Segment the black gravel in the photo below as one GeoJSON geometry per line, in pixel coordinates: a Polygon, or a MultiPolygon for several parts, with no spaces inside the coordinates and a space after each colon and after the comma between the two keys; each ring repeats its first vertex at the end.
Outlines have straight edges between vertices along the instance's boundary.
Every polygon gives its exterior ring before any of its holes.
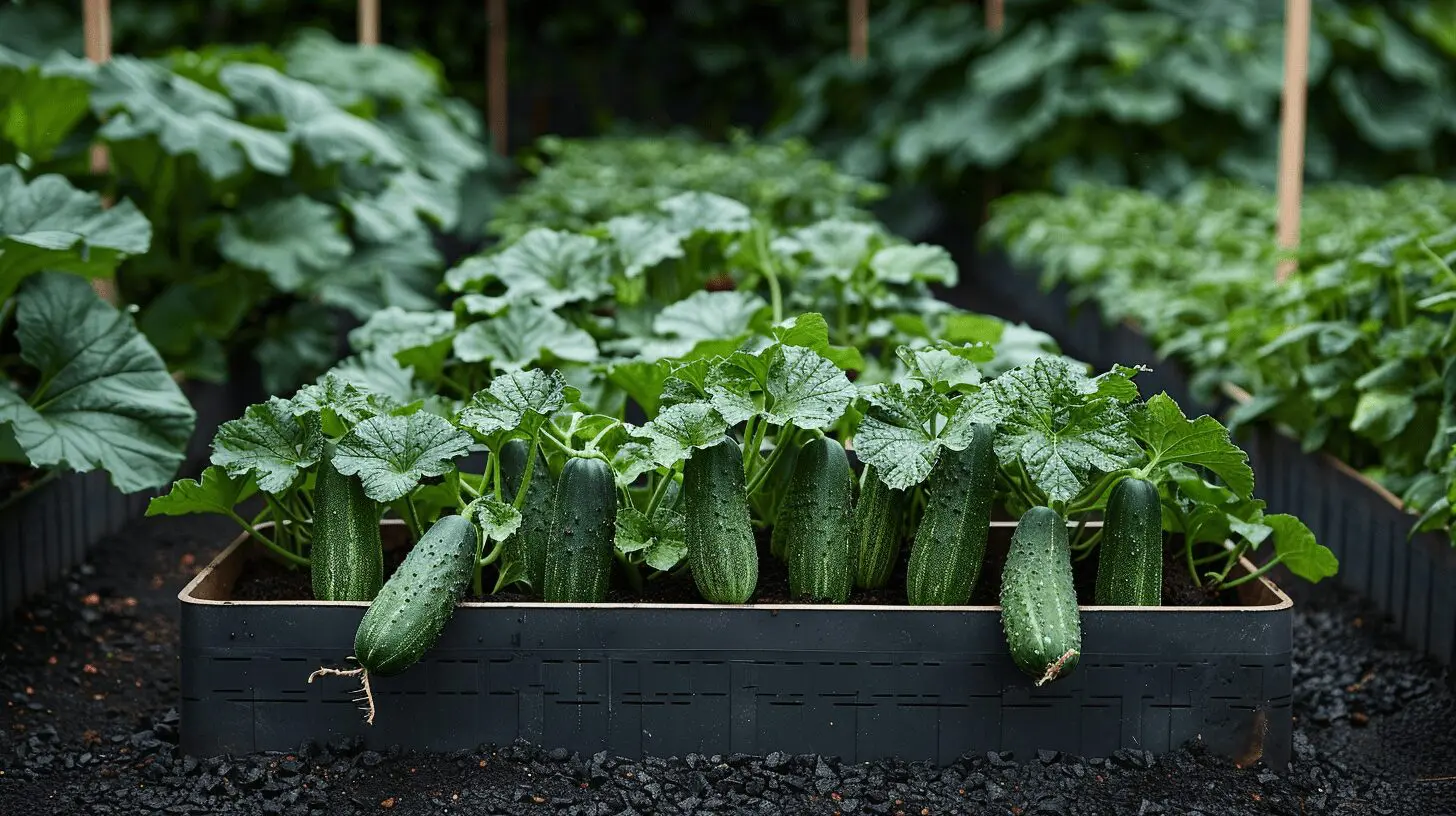
{"type": "Polygon", "coordinates": [[[349,741],[302,745],[292,753],[201,759],[181,756],[177,748],[176,591],[231,533],[225,525],[202,519],[142,521],[102,546],[92,559],[6,631],[0,658],[0,814],[413,814],[558,813],[599,815],[669,813],[822,814],[1176,814],[1214,816],[1249,814],[1456,814],[1456,698],[1446,674],[1404,648],[1380,619],[1355,598],[1325,592],[1296,617],[1295,757],[1287,772],[1235,767],[1194,747],[1168,756],[1127,751],[1107,760],[1085,760],[1048,751],[1021,765],[999,755],[968,756],[946,768],[900,761],[849,765],[814,755],[702,756],[625,761],[604,755],[579,756],[523,744],[446,755],[364,751],[349,741]]]}

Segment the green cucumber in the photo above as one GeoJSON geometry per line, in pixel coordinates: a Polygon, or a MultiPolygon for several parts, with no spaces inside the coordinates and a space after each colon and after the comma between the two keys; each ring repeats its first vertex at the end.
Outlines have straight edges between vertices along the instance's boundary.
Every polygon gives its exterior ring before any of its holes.
{"type": "MultiPolygon", "coordinates": [[[[538,449],[526,498],[520,509],[522,517],[520,528],[503,544],[502,565],[518,565],[525,582],[537,593],[541,591],[544,579],[545,557],[552,522],[555,487],[544,456],[538,449]]],[[[505,501],[513,501],[524,477],[529,447],[525,440],[508,441],[501,450],[501,477],[505,501]]]]}
{"type": "Polygon", "coordinates": [[[1099,555],[1095,595],[1096,604],[1123,606],[1159,606],[1162,598],[1163,552],[1162,510],[1158,489],[1152,482],[1136,478],[1124,478],[1113,487],[1108,499],[1099,555]]]}
{"type": "Polygon", "coordinates": [[[603,602],[606,597],[613,558],[617,494],[613,471],[605,461],[595,458],[574,457],[566,461],[556,487],[552,525],[547,545],[542,587],[544,599],[549,602],[590,603],[603,602]]]}
{"type": "Polygon", "coordinates": [[[973,427],[971,443],[962,451],[945,450],[932,471],[927,485],[928,501],[912,545],[907,573],[907,599],[913,605],[959,606],[968,604],[982,569],[989,531],[997,465],[994,449],[994,426],[979,423],[973,427]]]}
{"type": "Polygon", "coordinates": [[[411,549],[367,610],[356,632],[355,657],[368,674],[383,676],[398,674],[417,662],[436,642],[473,577],[476,559],[477,533],[475,525],[463,516],[449,515],[440,518],[411,549]]]}
{"type": "Polygon", "coordinates": [[[847,600],[852,586],[851,533],[853,518],[853,476],[845,450],[839,442],[831,438],[822,437],[806,443],[799,451],[793,477],[778,522],[787,556],[790,594],[796,598],[842,603],[847,600]]]}
{"type": "Polygon", "coordinates": [[[700,595],[711,603],[740,604],[746,602],[756,590],[758,571],[758,555],[748,506],[741,450],[734,440],[726,436],[713,445],[694,451],[684,465],[682,493],[684,499],[685,533],[689,565],[700,595]]]}
{"type": "Polygon", "coordinates": [[[1003,625],[1013,662],[1040,685],[1073,672],[1081,651],[1081,627],[1073,578],[1067,524],[1059,512],[1039,505],[1030,509],[1022,516],[1013,535],[1002,578],[1001,599],[1003,625]]]}
{"type": "Polygon", "coordinates": [[[383,552],[380,529],[381,505],[366,496],[362,483],[357,477],[343,475],[333,466],[334,444],[329,442],[317,470],[311,550],[311,579],[314,599],[325,601],[373,601],[383,585],[383,552]]]}
{"type": "Polygon", "coordinates": [[[864,589],[879,589],[887,584],[896,565],[901,549],[900,537],[901,525],[907,495],[906,491],[890,488],[880,479],[873,466],[866,465],[861,480],[859,496],[856,504],[853,536],[854,586],[864,589]]]}

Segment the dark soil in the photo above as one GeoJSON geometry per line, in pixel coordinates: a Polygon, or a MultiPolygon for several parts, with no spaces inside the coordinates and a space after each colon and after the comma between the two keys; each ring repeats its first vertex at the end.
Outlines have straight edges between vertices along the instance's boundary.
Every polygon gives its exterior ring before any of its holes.
{"type": "MultiPolygon", "coordinates": [[[[256,559],[244,568],[232,597],[241,601],[314,599],[307,574],[274,560],[256,559]]],[[[690,575],[685,570],[672,574],[662,574],[645,581],[642,594],[631,592],[619,566],[607,599],[614,603],[648,602],[666,604],[702,604],[690,575]]],[[[1163,603],[1170,606],[1238,605],[1234,592],[1208,592],[1192,582],[1179,550],[1170,546],[1165,553],[1163,603]]],[[[760,535],[758,588],[753,603],[778,604],[809,603],[790,596],[786,564],[770,555],[766,535],[760,535]]],[[[971,605],[998,605],[1000,578],[1007,554],[1008,541],[991,536],[982,573],[971,598],[971,605]]],[[[874,590],[855,590],[848,601],[849,605],[906,605],[905,592],[909,545],[906,541],[895,571],[886,587],[874,590]]],[[[1092,605],[1097,560],[1093,557],[1074,562],[1074,580],[1081,605],[1092,605]]],[[[519,592],[509,591],[468,597],[469,601],[508,603],[540,602],[538,597],[519,592]]],[[[385,573],[389,576],[404,558],[404,549],[390,549],[385,552],[385,573]]]]}
{"type": "Polygon", "coordinates": [[[0,665],[0,814],[106,816],[145,814],[404,814],[415,815],[521,813],[616,814],[687,813],[746,814],[1009,814],[1239,816],[1326,814],[1456,815],[1456,697],[1445,672],[1403,648],[1392,631],[1361,602],[1338,592],[1320,592],[1296,615],[1295,755],[1287,772],[1238,767],[1193,747],[1163,757],[1129,751],[1104,761],[1046,753],[1022,765],[998,755],[968,756],[943,769],[920,763],[884,762],[851,765],[816,756],[690,756],[629,761],[599,755],[583,757],[523,744],[443,755],[364,751],[347,741],[302,745],[293,753],[214,758],[186,758],[178,752],[176,591],[233,534],[226,522],[202,517],[141,521],[99,547],[91,562],[35,604],[5,634],[0,665]]]}

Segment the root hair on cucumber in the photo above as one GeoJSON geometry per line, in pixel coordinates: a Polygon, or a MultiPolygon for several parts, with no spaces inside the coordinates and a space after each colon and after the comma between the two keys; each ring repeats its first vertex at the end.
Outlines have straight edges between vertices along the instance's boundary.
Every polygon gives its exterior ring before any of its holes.
{"type": "Polygon", "coordinates": [[[366,724],[372,725],[375,718],[376,709],[371,687],[368,670],[362,667],[354,669],[338,669],[326,667],[321,667],[309,675],[307,682],[311,685],[316,677],[325,676],[356,677],[360,679],[362,687],[361,692],[362,696],[354,698],[354,702],[362,704],[359,708],[366,713],[366,724]]]}

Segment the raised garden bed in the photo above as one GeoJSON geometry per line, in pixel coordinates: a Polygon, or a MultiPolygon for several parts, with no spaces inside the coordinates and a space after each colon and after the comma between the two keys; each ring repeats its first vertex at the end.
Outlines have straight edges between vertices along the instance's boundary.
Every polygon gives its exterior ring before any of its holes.
{"type": "MultiPolygon", "coordinates": [[[[816,752],[856,762],[889,757],[947,763],[968,752],[1009,751],[1022,760],[1043,748],[1096,757],[1123,749],[1165,752],[1197,739],[1224,756],[1283,767],[1290,754],[1291,600],[1262,578],[1237,588],[1240,606],[1135,608],[1083,607],[1084,651],[1076,674],[1036,689],[1007,656],[999,609],[991,606],[945,607],[784,605],[465,603],[421,663],[398,676],[373,681],[379,716],[366,726],[348,685],[305,682],[314,667],[341,664],[367,603],[231,600],[240,575],[262,549],[240,537],[181,592],[182,749],[194,755],[294,749],[303,741],[358,735],[370,746],[452,750],[522,739],[587,754],[602,750],[625,756],[701,753],[816,752]]],[[[996,522],[991,537],[1003,547],[1015,524],[996,522]]]]}

